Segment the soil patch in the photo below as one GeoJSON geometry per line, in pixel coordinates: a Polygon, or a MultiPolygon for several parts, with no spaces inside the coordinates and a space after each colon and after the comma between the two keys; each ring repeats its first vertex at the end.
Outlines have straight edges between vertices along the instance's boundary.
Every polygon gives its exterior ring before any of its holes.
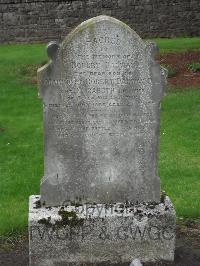
{"type": "Polygon", "coordinates": [[[200,86],[200,71],[194,72],[192,70],[188,69],[188,65],[192,63],[196,63],[200,62],[200,52],[188,51],[188,52],[177,54],[172,53],[170,54],[162,54],[157,57],[157,60],[159,64],[163,65],[167,65],[173,68],[176,72],[175,76],[168,78],[168,86],[171,87],[178,87],[183,88],[200,86]]]}

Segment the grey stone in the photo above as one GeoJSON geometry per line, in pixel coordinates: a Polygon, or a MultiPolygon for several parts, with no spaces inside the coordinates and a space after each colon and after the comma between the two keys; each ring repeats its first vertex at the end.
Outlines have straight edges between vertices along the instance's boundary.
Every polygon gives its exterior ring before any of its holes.
{"type": "Polygon", "coordinates": [[[160,182],[157,172],[157,156],[159,140],[159,127],[160,105],[166,83],[166,70],[160,67],[154,60],[157,49],[154,43],[144,43],[138,35],[125,24],[113,18],[105,16],[99,16],[83,23],[70,33],[60,45],[52,41],[47,47],[47,52],[50,59],[49,63],[38,70],[39,93],[43,100],[45,157],[44,166],[44,176],[41,181],[41,196],[31,196],[29,204],[29,241],[30,265],[119,265],[124,262],[133,265],[139,265],[139,259],[143,262],[151,262],[163,260],[172,261],[174,257],[175,237],[175,211],[170,200],[164,193],[160,196],[160,182]]]}
{"type": "Polygon", "coordinates": [[[45,149],[44,176],[41,182],[41,202],[47,206],[58,206],[66,202],[96,203],[139,202],[160,201],[160,182],[157,172],[157,157],[159,133],[160,102],[163,96],[166,79],[164,70],[154,61],[155,45],[150,43],[144,43],[140,37],[124,23],[111,17],[99,16],[82,23],[74,31],[70,33],[60,45],[53,43],[47,48],[51,59],[50,63],[38,71],[38,77],[40,92],[44,105],[44,137],[45,149]]]}
{"type": "Polygon", "coordinates": [[[140,1],[132,0],[82,0],[78,1],[73,0],[57,1],[47,0],[43,1],[33,0],[0,0],[0,43],[37,42],[47,42],[53,39],[58,40],[70,32],[76,25],[89,18],[103,14],[114,16],[119,19],[126,22],[129,26],[133,27],[143,38],[167,37],[190,36],[200,36],[200,31],[199,0],[178,0],[170,2],[163,0],[156,1],[144,0],[140,1]]]}
{"type": "Polygon", "coordinates": [[[59,44],[58,46],[57,42],[53,41],[51,42],[47,45],[47,53],[49,58],[53,60],[54,60],[55,56],[56,58],[58,47],[59,49],[59,44]]]}
{"type": "Polygon", "coordinates": [[[135,259],[131,262],[130,266],[142,266],[142,264],[139,259],[135,259]]]}
{"type": "Polygon", "coordinates": [[[91,265],[113,265],[120,265],[123,263],[133,263],[130,265],[142,265],[133,258],[139,258],[143,262],[153,262],[161,260],[173,261],[174,257],[175,239],[175,209],[167,196],[162,203],[156,204],[154,209],[150,208],[147,203],[132,206],[126,205],[122,212],[116,212],[120,203],[113,205],[98,204],[96,205],[83,205],[56,207],[49,208],[37,206],[41,196],[31,196],[29,204],[29,232],[30,266],[69,265],[91,265]],[[143,213],[137,211],[138,207],[143,213]]]}

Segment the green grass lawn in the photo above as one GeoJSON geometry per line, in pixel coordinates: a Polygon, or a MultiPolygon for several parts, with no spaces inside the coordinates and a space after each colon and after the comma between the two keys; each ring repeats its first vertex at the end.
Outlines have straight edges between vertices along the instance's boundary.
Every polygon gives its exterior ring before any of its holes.
{"type": "MultiPolygon", "coordinates": [[[[0,45],[0,52],[0,158],[0,235],[3,236],[17,232],[23,232],[27,226],[28,200],[29,195],[39,193],[40,178],[43,174],[43,145],[42,112],[42,103],[37,94],[37,85],[31,85],[31,81],[38,66],[48,59],[43,44],[39,45],[0,45]]],[[[199,185],[200,169],[200,155],[199,153],[200,141],[199,135],[200,129],[199,119],[200,115],[200,91],[196,88],[188,90],[184,90],[170,91],[163,101],[161,117],[161,131],[159,169],[162,185],[162,189],[166,191],[173,201],[175,205],[178,216],[187,217],[200,217],[199,185]]],[[[178,48],[177,40],[180,40],[180,46],[183,42],[181,38],[173,40],[166,40],[166,49],[171,51],[178,48]]],[[[193,38],[185,41],[187,49],[198,48],[197,42],[200,44],[200,38],[193,38]]],[[[165,49],[164,40],[158,40],[158,44],[161,45],[161,50],[165,49]]]]}
{"type": "Polygon", "coordinates": [[[200,51],[200,37],[195,37],[193,38],[179,38],[169,39],[161,38],[153,39],[157,44],[161,53],[180,53],[188,51],[186,50],[191,50],[200,51]]]}
{"type": "Polygon", "coordinates": [[[163,99],[162,106],[161,119],[160,142],[159,167],[159,172],[161,179],[162,189],[166,191],[171,198],[175,206],[176,210],[178,216],[189,217],[200,217],[200,196],[199,198],[200,190],[200,140],[199,136],[200,128],[200,90],[196,89],[192,89],[188,91],[171,92],[163,99]]]}

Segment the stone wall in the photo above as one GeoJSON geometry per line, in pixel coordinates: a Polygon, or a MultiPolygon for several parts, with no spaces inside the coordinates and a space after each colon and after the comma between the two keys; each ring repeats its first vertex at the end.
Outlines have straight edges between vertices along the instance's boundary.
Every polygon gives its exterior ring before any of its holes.
{"type": "Polygon", "coordinates": [[[164,37],[187,36],[200,36],[200,0],[64,0],[0,0],[0,43],[27,42],[47,42],[51,40],[60,40],[73,28],[81,22],[89,18],[102,14],[112,16],[121,20],[133,28],[137,33],[143,37],[164,37]]]}

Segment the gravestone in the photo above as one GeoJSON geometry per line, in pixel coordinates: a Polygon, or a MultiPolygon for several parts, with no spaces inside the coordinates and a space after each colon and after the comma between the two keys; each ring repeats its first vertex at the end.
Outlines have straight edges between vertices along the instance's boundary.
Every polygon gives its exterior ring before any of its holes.
{"type": "Polygon", "coordinates": [[[151,43],[144,43],[138,35],[125,24],[113,18],[105,16],[99,16],[82,23],[72,32],[65,39],[60,45],[54,42],[49,43],[47,50],[50,62],[38,71],[39,93],[43,102],[44,128],[44,147],[45,151],[44,168],[44,176],[41,181],[41,195],[30,197],[29,225],[30,239],[30,265],[56,265],[60,263],[78,263],[108,263],[130,262],[137,257],[143,261],[173,260],[175,237],[175,211],[169,198],[164,196],[160,200],[160,182],[157,172],[157,158],[159,139],[159,128],[160,104],[164,91],[166,80],[165,70],[160,67],[155,61],[156,46],[151,43]]]}
{"type": "Polygon", "coordinates": [[[43,99],[44,107],[45,161],[45,171],[41,186],[41,194],[42,200],[46,205],[55,206],[60,205],[65,201],[74,201],[78,199],[82,202],[103,202],[110,203],[118,201],[129,201],[133,202],[154,201],[159,202],[160,196],[160,182],[157,173],[157,154],[159,130],[159,118],[160,102],[163,95],[163,85],[165,78],[161,71],[160,66],[155,63],[152,58],[153,47],[144,43],[137,34],[124,24],[115,20],[103,16],[81,25],[67,37],[60,46],[52,43],[48,50],[52,63],[45,69],[39,71],[39,79],[40,95],[43,99]]]}

